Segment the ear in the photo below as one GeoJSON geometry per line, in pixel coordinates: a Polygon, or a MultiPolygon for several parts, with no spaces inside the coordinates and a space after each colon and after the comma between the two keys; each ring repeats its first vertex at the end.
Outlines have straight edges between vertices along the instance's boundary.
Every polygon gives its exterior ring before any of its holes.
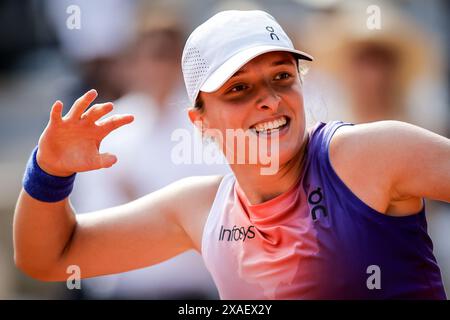
{"type": "Polygon", "coordinates": [[[209,127],[208,121],[207,121],[203,111],[193,107],[189,109],[188,110],[188,115],[190,120],[193,125],[197,127],[202,133],[209,127]]]}

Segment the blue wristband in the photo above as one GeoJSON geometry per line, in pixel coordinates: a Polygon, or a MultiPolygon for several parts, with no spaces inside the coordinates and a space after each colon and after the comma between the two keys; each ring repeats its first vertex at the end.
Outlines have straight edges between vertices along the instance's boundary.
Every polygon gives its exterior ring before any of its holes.
{"type": "Polygon", "coordinates": [[[39,166],[36,159],[38,148],[36,145],[28,161],[22,182],[25,190],[31,197],[44,202],[56,202],[64,199],[69,196],[73,188],[76,173],[73,174],[67,177],[62,177],[51,175],[42,170],[39,166]]]}

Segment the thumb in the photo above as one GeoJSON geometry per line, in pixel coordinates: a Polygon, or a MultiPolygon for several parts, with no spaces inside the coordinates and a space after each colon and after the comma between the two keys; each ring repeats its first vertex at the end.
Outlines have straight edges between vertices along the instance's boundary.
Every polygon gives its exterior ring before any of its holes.
{"type": "Polygon", "coordinates": [[[110,153],[101,153],[96,156],[95,162],[99,168],[108,168],[115,164],[117,161],[117,157],[114,155],[110,153]]]}

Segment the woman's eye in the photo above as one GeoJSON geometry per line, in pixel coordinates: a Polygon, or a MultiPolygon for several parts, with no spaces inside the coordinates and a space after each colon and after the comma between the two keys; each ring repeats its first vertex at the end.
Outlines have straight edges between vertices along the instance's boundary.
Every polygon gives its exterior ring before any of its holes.
{"type": "Polygon", "coordinates": [[[232,88],[231,88],[230,92],[237,92],[242,91],[246,89],[247,89],[248,86],[247,86],[243,84],[239,84],[241,85],[237,85],[232,88]]]}
{"type": "Polygon", "coordinates": [[[291,77],[291,75],[289,73],[285,72],[278,74],[275,78],[275,80],[287,79],[291,77]]]}

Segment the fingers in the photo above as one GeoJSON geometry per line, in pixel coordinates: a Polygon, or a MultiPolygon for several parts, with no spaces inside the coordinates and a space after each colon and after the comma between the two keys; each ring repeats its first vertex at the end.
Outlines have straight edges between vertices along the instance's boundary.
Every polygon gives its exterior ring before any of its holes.
{"type": "Polygon", "coordinates": [[[104,137],[112,131],[122,126],[130,123],[134,120],[134,116],[132,115],[127,114],[123,115],[114,115],[107,118],[98,122],[97,124],[101,129],[103,132],[104,137]]]}
{"type": "Polygon", "coordinates": [[[63,105],[61,101],[57,100],[53,105],[51,109],[50,116],[50,121],[56,123],[60,122],[62,119],[62,113],[63,105]]]}
{"type": "Polygon", "coordinates": [[[102,117],[107,114],[113,110],[113,104],[109,102],[108,103],[96,104],[94,105],[81,115],[81,119],[85,119],[89,121],[94,122],[98,120],[102,117]]]}
{"type": "Polygon", "coordinates": [[[67,117],[71,119],[79,119],[81,115],[93,101],[94,101],[98,94],[97,94],[96,90],[92,89],[84,94],[84,95],[77,99],[69,111],[66,116],[67,117]]]}

